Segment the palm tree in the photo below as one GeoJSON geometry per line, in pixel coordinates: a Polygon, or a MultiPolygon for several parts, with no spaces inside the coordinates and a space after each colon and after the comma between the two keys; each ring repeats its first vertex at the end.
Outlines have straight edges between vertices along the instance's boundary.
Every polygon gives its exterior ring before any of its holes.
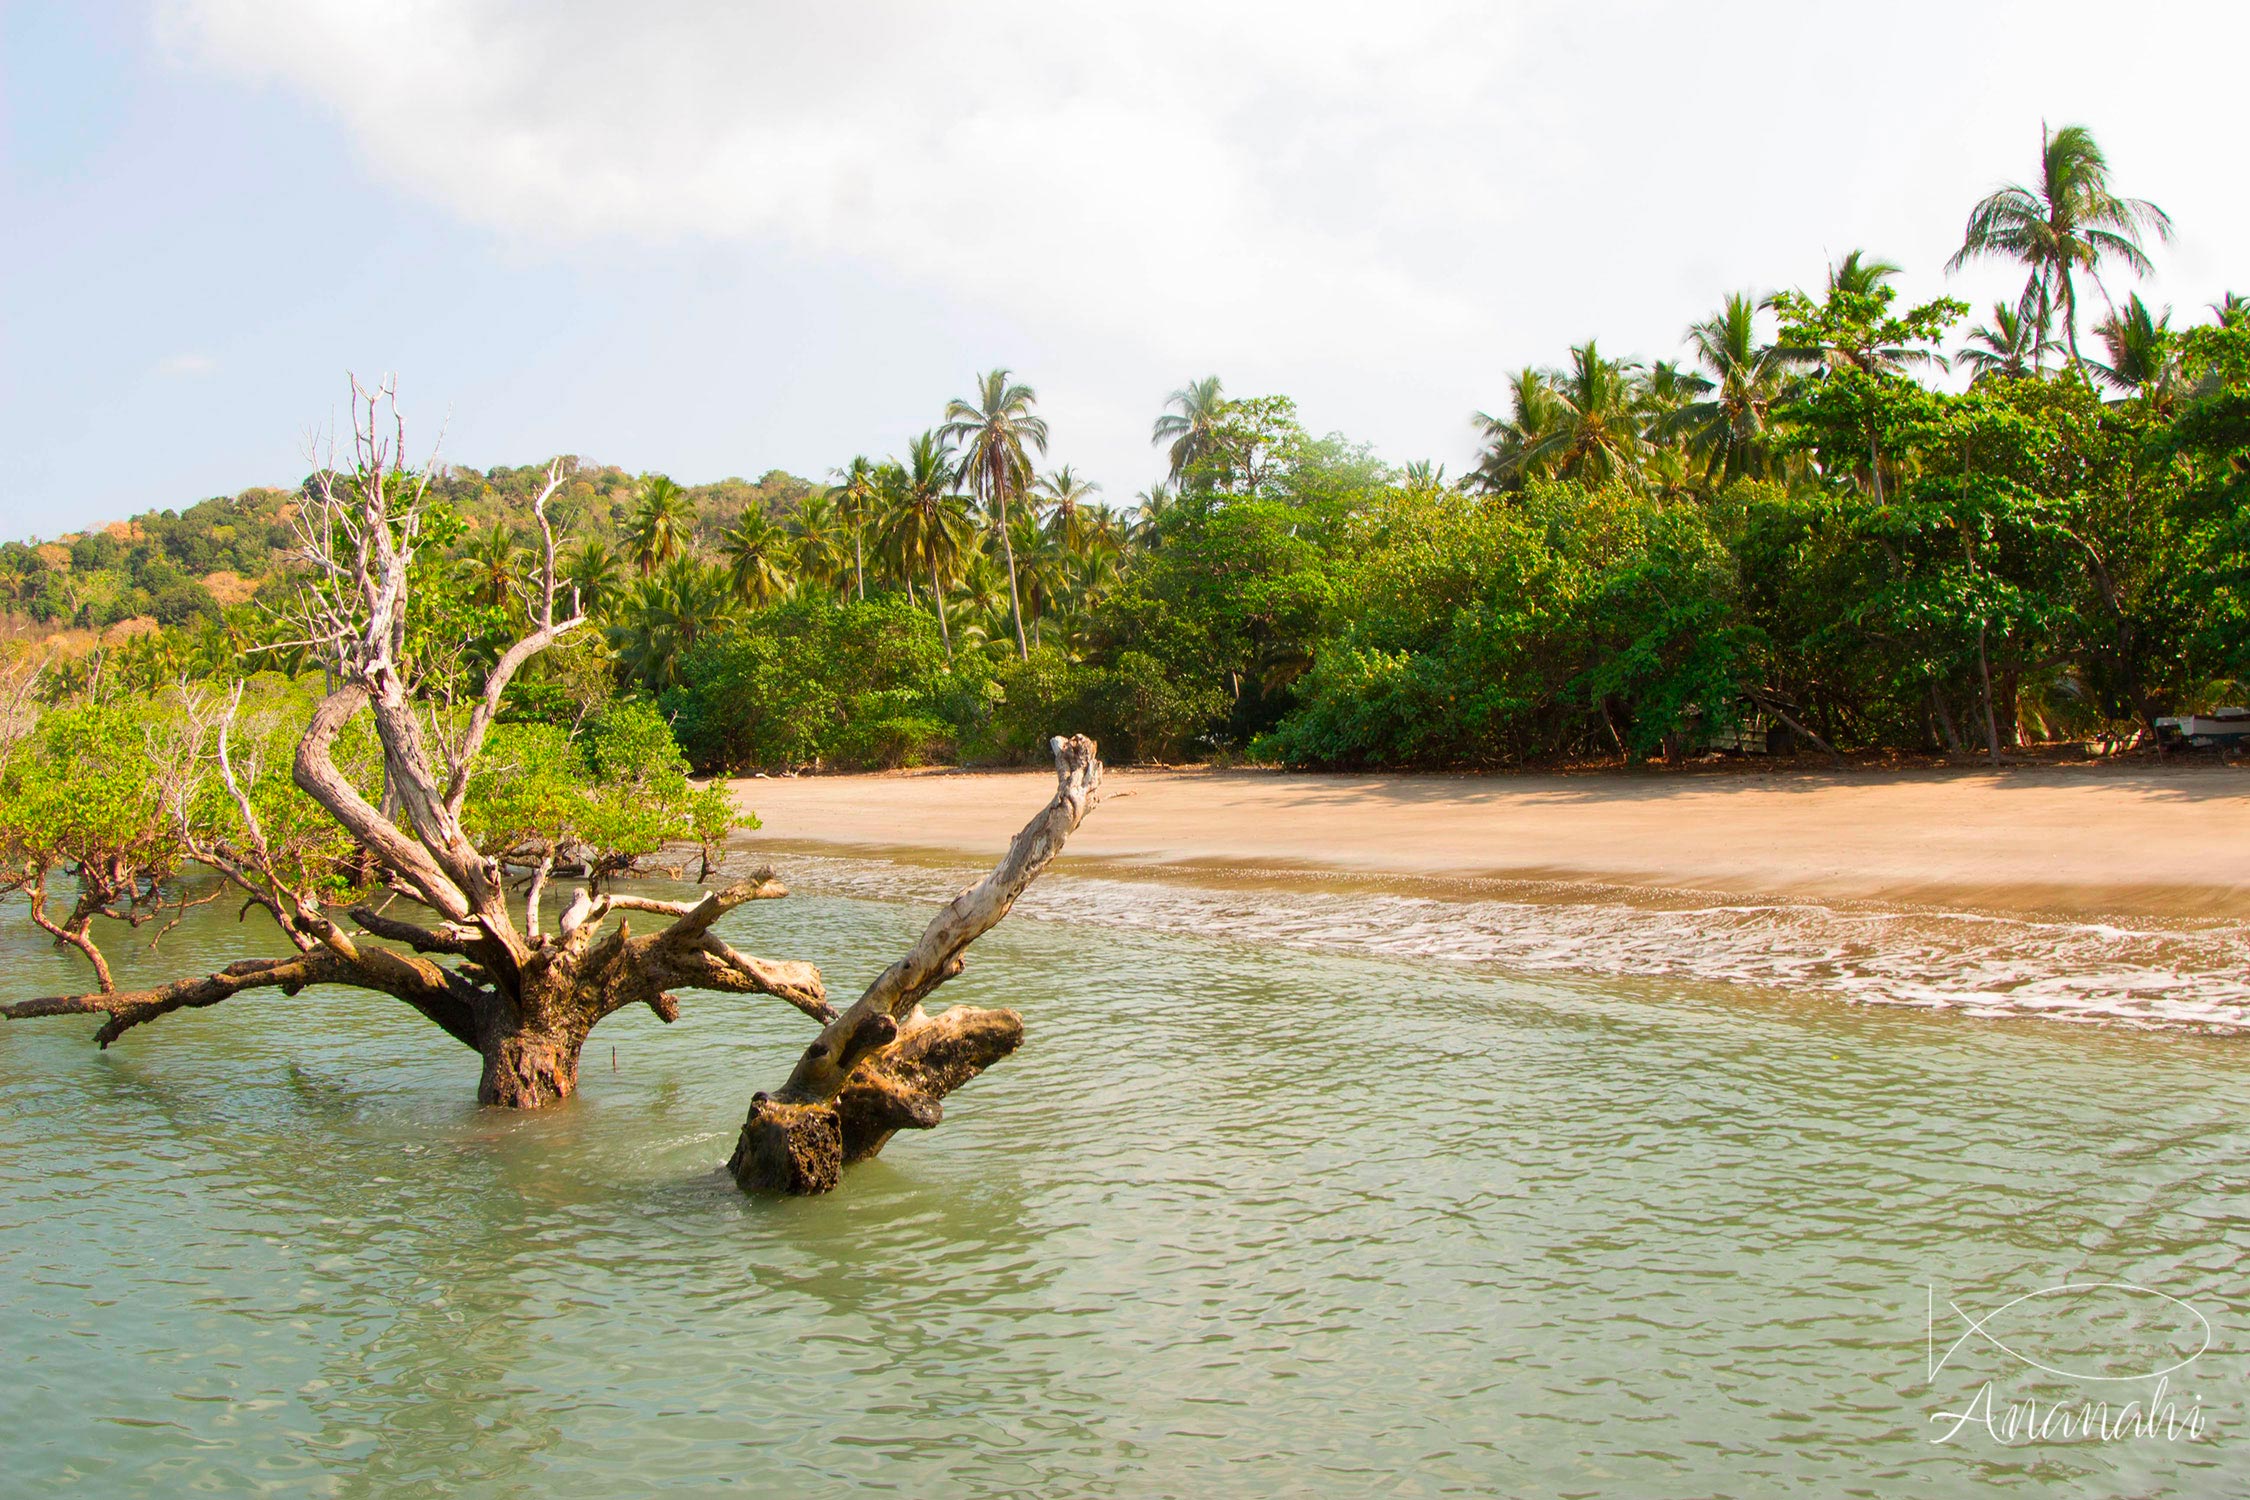
{"type": "Polygon", "coordinates": [[[1053,534],[1041,528],[1034,518],[1020,513],[1011,520],[1022,607],[1031,624],[1032,640],[1042,639],[1041,621],[1066,596],[1069,558],[1053,534]]]}
{"type": "Polygon", "coordinates": [[[2250,298],[2230,291],[2224,294],[2220,300],[2209,305],[2222,326],[2234,326],[2250,316],[2250,298]]]}
{"type": "Polygon", "coordinates": [[[619,591],[620,567],[616,554],[603,542],[589,538],[582,542],[563,558],[562,578],[575,593],[579,610],[590,617],[602,615],[619,591]]]}
{"type": "Polygon", "coordinates": [[[746,506],[736,524],[721,536],[720,551],[729,561],[730,584],[736,596],[753,607],[761,607],[787,594],[790,580],[784,566],[789,550],[788,537],[756,504],[746,506]]]}
{"type": "Polygon", "coordinates": [[[1901,272],[1901,266],[1881,259],[1869,258],[1864,250],[1854,249],[1828,270],[1828,289],[1831,295],[1841,292],[1862,295],[1870,294],[1901,272]]]}
{"type": "Polygon", "coordinates": [[[1044,454],[1049,436],[1045,420],[1033,414],[1037,394],[1027,385],[1011,383],[1008,369],[993,369],[980,377],[975,398],[950,402],[939,434],[946,442],[963,444],[962,477],[981,501],[1003,541],[1009,572],[1011,611],[1021,659],[1028,661],[1029,647],[1024,630],[1013,535],[1009,524],[1008,501],[1023,494],[1031,473],[1030,449],[1044,454]]]}
{"type": "Polygon", "coordinates": [[[1956,354],[1956,361],[1974,371],[1972,384],[1994,377],[2021,378],[2036,372],[2040,341],[2036,317],[2030,308],[1995,302],[1992,309],[1992,322],[1972,328],[1967,335],[1969,343],[1956,354]]]}
{"type": "Polygon", "coordinates": [[[1141,546],[1155,546],[1164,519],[1176,512],[1178,504],[1174,491],[1167,484],[1157,483],[1140,492],[1131,513],[1130,536],[1141,546]]]}
{"type": "Polygon", "coordinates": [[[792,538],[793,562],[800,577],[835,590],[847,577],[842,538],[845,526],[833,491],[815,491],[800,499],[786,527],[792,538]]]}
{"type": "Polygon", "coordinates": [[[872,519],[875,497],[875,468],[864,455],[855,455],[847,466],[834,472],[840,483],[836,489],[839,516],[852,533],[854,578],[858,598],[865,600],[864,535],[872,519]]]}
{"type": "Polygon", "coordinates": [[[1979,258],[2012,259],[2028,271],[2024,306],[2036,310],[2039,336],[2035,355],[2051,344],[2049,321],[2059,309],[2072,365],[2082,364],[2077,341],[2078,299],[2076,276],[2082,271],[2102,290],[2098,271],[2104,259],[2115,258],[2140,275],[2152,269],[2139,235],[2145,230],[2168,242],[2173,228],[2167,214],[2146,200],[2120,198],[2110,190],[2106,158],[2087,127],[2072,124],[2050,132],[2043,123],[2040,174],[2035,185],[2006,184],[1978,203],[1968,219],[1962,247],[1948,263],[1949,272],[1979,258]]]}
{"type": "Polygon", "coordinates": [[[911,440],[906,463],[885,466],[885,511],[879,524],[882,544],[908,576],[925,570],[949,663],[952,658],[952,636],[945,606],[948,580],[957,573],[973,541],[974,528],[958,490],[952,447],[938,432],[926,432],[911,440]]]}
{"type": "Polygon", "coordinates": [[[495,519],[489,529],[467,544],[460,561],[471,598],[475,603],[490,608],[499,608],[511,597],[523,576],[523,554],[505,520],[495,519]]]}
{"type": "Polygon", "coordinates": [[[1092,496],[1101,486],[1081,479],[1067,464],[1039,479],[1036,492],[1046,508],[1048,528],[1066,552],[1077,556],[1086,546],[1091,511],[1095,509],[1092,496]]]}
{"type": "Polygon", "coordinates": [[[692,542],[695,519],[694,508],[680,487],[665,475],[647,475],[640,482],[638,503],[625,529],[636,566],[643,577],[651,575],[661,565],[682,554],[692,542]]]}
{"type": "Polygon", "coordinates": [[[1157,418],[1152,429],[1152,445],[1168,444],[1169,482],[1177,485],[1190,467],[1219,451],[1219,429],[1227,407],[1220,378],[1213,375],[1192,382],[1168,395],[1165,404],[1168,410],[1157,418]]]}
{"type": "Polygon", "coordinates": [[[1427,496],[1442,492],[1445,487],[1445,465],[1426,459],[1408,461],[1403,474],[1403,487],[1410,493],[1427,496]]]}
{"type": "Polygon", "coordinates": [[[1083,547],[1087,555],[1102,554],[1122,558],[1132,543],[1130,529],[1117,512],[1106,505],[1097,504],[1088,507],[1083,547]]]}
{"type": "Polygon", "coordinates": [[[705,635],[733,620],[735,598],[725,571],[690,556],[675,556],[661,571],[639,580],[614,615],[608,634],[623,666],[653,693],[678,683],[678,659],[705,635]]]}
{"type": "Polygon", "coordinates": [[[1572,368],[1551,375],[1547,384],[1556,404],[1553,427],[1526,456],[1531,460],[1550,464],[1559,476],[1599,483],[1636,473],[1649,447],[1641,429],[1633,363],[1601,359],[1594,339],[1572,349],[1572,368]]]}
{"type": "Polygon", "coordinates": [[[1477,413],[1475,419],[1486,440],[1486,447],[1470,480],[1491,493],[1518,490],[1530,479],[1550,477],[1552,467],[1545,459],[1533,457],[1561,420],[1561,409],[1546,373],[1527,366],[1510,378],[1510,414],[1504,418],[1477,413]]]}
{"type": "Polygon", "coordinates": [[[1709,377],[1706,390],[1659,423],[1660,428],[1683,437],[1690,451],[1702,457],[1706,473],[1725,479],[1766,477],[1771,463],[1773,408],[1786,396],[1789,359],[1786,350],[1760,343],[1756,328],[1757,299],[1746,293],[1730,294],[1716,314],[1690,327],[1687,337],[1697,361],[1709,377]]]}
{"type": "Polygon", "coordinates": [[[2143,395],[2158,412],[2171,406],[2177,368],[2176,338],[2170,326],[2171,308],[2153,314],[2137,293],[2130,296],[2128,302],[2095,327],[2109,357],[2107,362],[2089,361],[2089,365],[2102,382],[2123,393],[2143,395]]]}

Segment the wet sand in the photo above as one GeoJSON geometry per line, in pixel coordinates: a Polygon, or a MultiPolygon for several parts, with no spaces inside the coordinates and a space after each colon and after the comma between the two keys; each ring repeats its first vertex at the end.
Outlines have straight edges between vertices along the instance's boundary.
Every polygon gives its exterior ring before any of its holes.
{"type": "MultiPolygon", "coordinates": [[[[2019,767],[1999,772],[1854,770],[1489,777],[1434,775],[1327,776],[1250,771],[1112,770],[1102,803],[1070,845],[1072,865],[1344,874],[1562,883],[2081,916],[2236,918],[2250,912],[2250,771],[2208,765],[2019,767]]],[[[924,772],[733,781],[737,801],[764,821],[752,845],[992,855],[1052,791],[1048,772],[924,772]]]]}

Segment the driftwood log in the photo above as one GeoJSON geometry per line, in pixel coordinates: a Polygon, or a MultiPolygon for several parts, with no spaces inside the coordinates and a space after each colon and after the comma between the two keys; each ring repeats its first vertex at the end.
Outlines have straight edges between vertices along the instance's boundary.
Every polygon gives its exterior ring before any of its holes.
{"type": "Polygon", "coordinates": [[[813,1194],[835,1188],[844,1166],[876,1155],[898,1129],[930,1129],[942,1121],[944,1097],[1015,1050],[1023,1040],[1022,1018],[1013,1010],[955,1006],[932,1018],[921,1008],[924,998],[963,971],[965,949],[1004,918],[1024,889],[1047,867],[1091,808],[1103,771],[1092,740],[1076,736],[1051,742],[1059,782],[1051,801],[1017,834],[995,869],[943,907],[907,954],[885,970],[852,1006],[827,1024],[777,1091],[756,1093],[728,1169],[745,1190],[813,1194]]]}

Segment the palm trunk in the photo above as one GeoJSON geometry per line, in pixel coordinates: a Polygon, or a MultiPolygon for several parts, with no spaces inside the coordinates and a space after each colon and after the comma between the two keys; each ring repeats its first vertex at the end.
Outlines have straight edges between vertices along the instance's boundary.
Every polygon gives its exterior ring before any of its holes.
{"type": "Polygon", "coordinates": [[[941,630],[941,635],[949,667],[953,661],[953,652],[950,641],[950,633],[934,554],[930,560],[932,596],[941,630]]]}
{"type": "Polygon", "coordinates": [[[1007,518],[1005,485],[999,489],[999,522],[1007,565],[1011,606],[1011,618],[1019,645],[1019,658],[1027,662],[1029,651],[1023,624],[1017,582],[1016,565],[1007,518]]]}
{"type": "Polygon", "coordinates": [[[863,544],[862,528],[854,527],[854,560],[855,580],[859,601],[864,602],[866,597],[864,579],[863,544]]]}

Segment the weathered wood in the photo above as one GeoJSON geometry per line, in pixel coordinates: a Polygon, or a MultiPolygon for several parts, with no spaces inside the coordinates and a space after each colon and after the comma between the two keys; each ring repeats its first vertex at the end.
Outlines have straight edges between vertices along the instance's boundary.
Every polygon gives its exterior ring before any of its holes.
{"type": "Polygon", "coordinates": [[[929,1129],[941,1121],[944,1097],[1021,1045],[1022,1019],[1013,1011],[955,1007],[932,1019],[919,1006],[938,986],[963,972],[963,950],[1004,918],[1022,892],[1049,865],[1093,805],[1103,771],[1092,740],[1078,736],[1052,740],[1058,786],[1050,802],[1018,833],[995,868],[939,911],[907,954],[884,971],[854,1005],[830,1022],[802,1055],[782,1089],[755,1095],[728,1169],[745,1190],[811,1194],[835,1188],[844,1165],[876,1154],[898,1128],[929,1129]]]}

